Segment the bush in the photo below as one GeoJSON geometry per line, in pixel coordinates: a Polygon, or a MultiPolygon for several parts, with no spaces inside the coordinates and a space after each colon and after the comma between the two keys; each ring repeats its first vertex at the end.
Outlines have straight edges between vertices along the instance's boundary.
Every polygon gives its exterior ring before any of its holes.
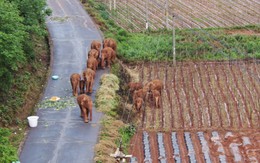
{"type": "Polygon", "coordinates": [[[18,160],[17,152],[15,148],[11,145],[9,138],[11,134],[11,133],[8,129],[2,128],[0,128],[0,162],[3,163],[12,163],[10,162],[18,160]]]}

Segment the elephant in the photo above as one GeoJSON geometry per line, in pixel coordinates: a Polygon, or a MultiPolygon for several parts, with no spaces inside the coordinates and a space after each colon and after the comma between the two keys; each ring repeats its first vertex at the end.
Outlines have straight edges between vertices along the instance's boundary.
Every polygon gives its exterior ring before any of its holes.
{"type": "Polygon", "coordinates": [[[84,91],[85,87],[85,80],[83,79],[84,80],[80,80],[79,85],[80,90],[80,94],[81,94],[85,93],[85,89],[84,91]]]}
{"type": "Polygon", "coordinates": [[[91,45],[91,49],[94,49],[98,51],[98,56],[100,56],[101,44],[101,42],[96,40],[95,40],[93,41],[92,41],[91,45]]]}
{"type": "Polygon", "coordinates": [[[87,68],[89,68],[95,71],[97,70],[98,62],[94,57],[90,57],[89,59],[88,57],[87,64],[87,68]]]}
{"type": "Polygon", "coordinates": [[[133,94],[133,101],[135,102],[138,97],[143,98],[141,99],[145,99],[145,97],[146,93],[144,89],[137,89],[139,90],[135,90],[133,94]]]}
{"type": "Polygon", "coordinates": [[[127,85],[128,90],[131,92],[136,91],[134,90],[142,89],[143,86],[141,82],[129,82],[127,85]]]}
{"type": "Polygon", "coordinates": [[[160,108],[161,106],[161,95],[159,91],[155,89],[151,91],[153,92],[152,93],[153,101],[155,105],[155,107],[160,108]]]}
{"type": "Polygon", "coordinates": [[[162,80],[156,79],[155,79],[151,81],[146,84],[145,85],[145,86],[148,90],[149,92],[155,89],[159,91],[161,95],[161,92],[163,88],[163,84],[162,80]]]}
{"type": "Polygon", "coordinates": [[[110,69],[111,64],[111,60],[112,62],[115,58],[115,54],[116,55],[114,50],[113,49],[109,47],[106,47],[102,49],[101,54],[101,66],[104,70],[105,66],[106,63],[104,62],[107,62],[107,65],[110,69]]]}
{"type": "Polygon", "coordinates": [[[93,103],[91,97],[90,97],[85,94],[82,94],[77,97],[77,101],[81,111],[81,115],[80,115],[84,120],[85,123],[89,123],[87,122],[92,121],[92,111],[93,103]]]}
{"type": "Polygon", "coordinates": [[[99,52],[95,49],[91,49],[88,53],[88,58],[93,57],[97,59],[99,58],[99,52]]]}
{"type": "Polygon", "coordinates": [[[73,73],[70,77],[71,87],[72,85],[72,91],[74,96],[78,96],[78,87],[80,82],[81,76],[80,78],[80,74],[76,73],[73,73]]]}
{"type": "Polygon", "coordinates": [[[85,81],[86,85],[86,93],[92,93],[92,90],[94,82],[95,75],[95,71],[89,68],[87,68],[83,73],[83,77],[85,81]]]}
{"type": "Polygon", "coordinates": [[[116,40],[115,42],[115,40],[111,38],[108,38],[104,40],[103,43],[103,48],[107,47],[111,47],[115,52],[117,48],[116,40]]]}
{"type": "Polygon", "coordinates": [[[142,98],[141,97],[137,97],[134,102],[135,109],[136,109],[139,113],[143,105],[143,101],[144,102],[142,98]]]}

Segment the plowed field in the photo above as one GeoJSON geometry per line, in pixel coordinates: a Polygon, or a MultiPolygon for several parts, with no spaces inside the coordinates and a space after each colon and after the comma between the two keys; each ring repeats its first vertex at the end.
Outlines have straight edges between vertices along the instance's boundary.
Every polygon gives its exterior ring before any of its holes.
{"type": "Polygon", "coordinates": [[[131,148],[132,154],[141,162],[148,160],[155,162],[228,162],[241,161],[258,162],[260,154],[260,67],[259,61],[232,61],[228,62],[179,62],[175,67],[165,63],[149,63],[131,66],[132,71],[139,74],[139,80],[144,84],[153,79],[161,79],[164,84],[164,88],[162,92],[162,108],[156,108],[150,103],[146,102],[145,106],[139,114],[140,131],[134,136],[131,148]]]}

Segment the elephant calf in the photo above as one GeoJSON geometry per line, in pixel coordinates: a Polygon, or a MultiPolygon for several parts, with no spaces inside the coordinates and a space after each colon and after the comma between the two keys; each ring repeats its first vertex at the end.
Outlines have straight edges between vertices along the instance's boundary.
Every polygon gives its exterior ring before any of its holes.
{"type": "Polygon", "coordinates": [[[91,70],[93,69],[87,68],[83,73],[83,77],[86,84],[86,93],[92,93],[92,90],[94,82],[95,75],[95,71],[91,70]]]}
{"type": "Polygon", "coordinates": [[[81,80],[80,74],[76,73],[74,73],[70,76],[70,80],[72,88],[73,95],[76,96],[78,95],[78,87],[80,82],[80,78],[81,80]]]}
{"type": "Polygon", "coordinates": [[[93,103],[91,97],[88,96],[84,94],[82,94],[77,97],[77,101],[81,111],[81,115],[80,115],[84,120],[85,123],[89,123],[87,122],[92,121],[92,111],[93,103]]]}

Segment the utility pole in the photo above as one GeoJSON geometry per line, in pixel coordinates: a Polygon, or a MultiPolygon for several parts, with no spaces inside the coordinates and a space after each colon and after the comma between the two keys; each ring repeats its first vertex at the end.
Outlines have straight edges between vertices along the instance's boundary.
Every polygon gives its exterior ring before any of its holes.
{"type": "Polygon", "coordinates": [[[116,8],[116,0],[114,0],[114,11],[116,8]]]}
{"type": "Polygon", "coordinates": [[[169,5],[168,0],[166,0],[165,3],[165,16],[166,20],[165,18],[166,25],[166,29],[170,28],[169,27],[168,16],[169,15],[168,10],[169,5]]]}
{"type": "Polygon", "coordinates": [[[176,64],[176,58],[175,45],[175,26],[174,28],[175,24],[174,22],[175,16],[173,13],[173,22],[172,26],[173,34],[173,65],[175,68],[176,64]]]}
{"type": "Polygon", "coordinates": [[[112,0],[109,0],[109,8],[111,12],[112,9],[112,0]]]}
{"type": "Polygon", "coordinates": [[[148,0],[146,0],[145,8],[146,10],[146,16],[145,14],[146,18],[146,26],[145,27],[147,31],[149,27],[148,14],[148,0]]]}

